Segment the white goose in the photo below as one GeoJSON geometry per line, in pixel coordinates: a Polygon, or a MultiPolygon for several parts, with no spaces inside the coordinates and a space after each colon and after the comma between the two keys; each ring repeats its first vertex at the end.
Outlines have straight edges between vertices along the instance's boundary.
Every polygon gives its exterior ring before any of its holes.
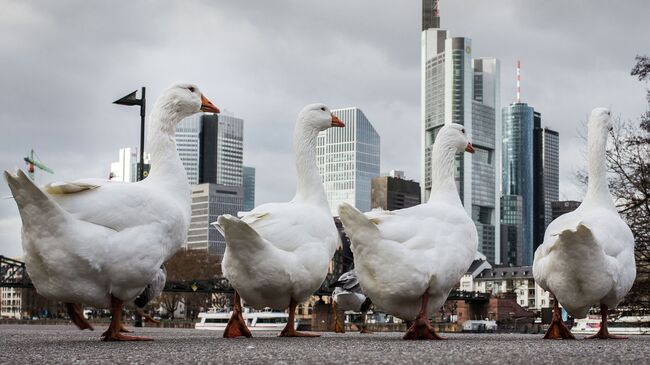
{"type": "Polygon", "coordinates": [[[477,233],[475,225],[464,209],[458,194],[454,178],[454,163],[456,154],[464,151],[473,152],[473,148],[465,134],[463,125],[451,124],[441,128],[433,146],[432,157],[432,191],[428,202],[417,206],[395,211],[371,211],[365,216],[348,204],[340,205],[340,217],[351,240],[355,263],[355,269],[364,291],[379,309],[408,321],[415,320],[405,335],[404,339],[440,339],[429,322],[428,315],[443,304],[449,293],[469,267],[476,253],[477,245],[477,233]]]}
{"type": "Polygon", "coordinates": [[[581,205],[574,211],[560,216],[547,227],[543,244],[539,246],[535,253],[533,271],[536,282],[543,288],[555,295],[554,319],[544,338],[574,338],[561,321],[558,302],[575,318],[584,318],[593,304],[600,304],[602,320],[600,331],[590,338],[621,338],[609,333],[607,327],[607,310],[617,306],[630,289],[635,279],[636,271],[634,253],[634,238],[630,229],[619,216],[608,188],[606,160],[606,145],[609,131],[613,128],[609,110],[602,108],[596,108],[592,112],[588,122],[588,159],[589,177],[587,193],[581,205]]]}
{"type": "Polygon", "coordinates": [[[224,333],[224,337],[251,336],[242,316],[239,295],[249,305],[259,309],[266,307],[277,309],[289,308],[289,320],[280,337],[316,336],[295,331],[294,318],[296,305],[307,299],[324,282],[330,261],[340,240],[324,191],[316,161],[316,140],[319,132],[331,127],[344,127],[343,123],[323,104],[312,104],[305,107],[299,114],[294,133],[294,150],[298,180],[296,196],[290,202],[264,204],[247,213],[240,219],[230,215],[221,215],[215,225],[223,233],[226,240],[226,248],[222,264],[224,273],[236,291],[232,316],[224,333]]]}
{"type": "Polygon", "coordinates": [[[46,185],[45,191],[39,189],[21,170],[15,175],[5,171],[5,176],[19,209],[22,221],[23,248],[28,273],[38,292],[46,298],[66,302],[73,321],[82,329],[88,325],[81,313],[78,303],[84,303],[97,307],[112,307],[112,322],[103,336],[103,340],[146,340],[150,338],[122,335],[122,302],[131,303],[159,273],[161,264],[175,253],[185,241],[190,219],[190,189],[185,171],[176,150],[175,127],[180,120],[202,110],[213,112],[220,112],[194,85],[181,84],[164,91],[155,104],[150,119],[150,150],[152,157],[152,168],[147,178],[137,183],[125,183],[96,179],[46,185]]]}

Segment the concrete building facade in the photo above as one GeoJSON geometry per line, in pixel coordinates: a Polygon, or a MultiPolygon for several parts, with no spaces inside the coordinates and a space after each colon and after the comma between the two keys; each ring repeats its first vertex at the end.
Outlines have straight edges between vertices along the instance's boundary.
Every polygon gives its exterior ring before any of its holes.
{"type": "Polygon", "coordinates": [[[372,179],[371,188],[371,209],[379,208],[390,211],[395,210],[402,209],[417,205],[421,203],[421,192],[419,183],[411,180],[389,176],[381,176],[372,179]]]}
{"type": "Polygon", "coordinates": [[[205,249],[211,254],[223,256],[225,249],[225,238],[209,223],[216,222],[219,215],[224,214],[230,214],[236,216],[238,212],[243,210],[243,204],[244,198],[243,187],[239,186],[229,186],[207,183],[192,185],[192,212],[186,247],[189,249],[205,249]]]}

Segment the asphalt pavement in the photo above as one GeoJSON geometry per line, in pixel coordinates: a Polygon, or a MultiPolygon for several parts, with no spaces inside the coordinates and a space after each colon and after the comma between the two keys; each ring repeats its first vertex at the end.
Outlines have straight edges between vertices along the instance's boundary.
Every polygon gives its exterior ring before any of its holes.
{"type": "Polygon", "coordinates": [[[163,364],[208,363],[247,364],[335,364],[410,364],[425,363],[460,364],[645,364],[650,362],[650,336],[633,336],[626,340],[542,340],[540,335],[508,334],[443,334],[447,341],[403,341],[400,333],[377,333],[366,335],[354,333],[339,334],[323,333],[321,338],[277,338],[275,333],[253,333],[254,338],[224,339],[221,332],[189,329],[141,328],[134,334],[154,337],[153,342],[101,342],[98,337],[106,328],[96,328],[94,332],[77,330],[74,326],[49,325],[0,325],[0,364],[98,363],[163,364]]]}

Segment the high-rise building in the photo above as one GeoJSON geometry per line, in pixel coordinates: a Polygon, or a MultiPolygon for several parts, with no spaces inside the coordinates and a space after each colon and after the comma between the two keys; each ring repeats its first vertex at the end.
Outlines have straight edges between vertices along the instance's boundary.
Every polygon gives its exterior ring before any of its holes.
{"type": "Polygon", "coordinates": [[[398,173],[391,176],[382,176],[373,178],[371,184],[371,209],[378,208],[391,211],[406,208],[417,205],[421,203],[421,195],[420,184],[414,181],[405,179],[400,171],[395,171],[398,173]]]}
{"type": "Polygon", "coordinates": [[[243,187],[239,186],[226,186],[218,184],[207,183],[197,184],[192,186],[192,212],[190,226],[186,246],[189,249],[207,249],[209,253],[216,255],[223,256],[225,249],[225,238],[209,223],[216,222],[219,215],[226,214],[230,214],[236,216],[238,212],[243,210],[243,204],[244,198],[243,187]]]}
{"type": "Polygon", "coordinates": [[[222,113],[218,115],[218,131],[217,154],[217,168],[216,183],[229,186],[242,186],[243,141],[243,120],[227,114],[222,113]]]}
{"type": "Polygon", "coordinates": [[[502,109],[503,122],[502,157],[502,223],[508,225],[515,225],[521,228],[522,251],[517,253],[517,265],[532,265],[533,249],[533,209],[534,205],[533,196],[533,149],[534,109],[524,103],[514,103],[502,109]],[[522,204],[514,204],[515,200],[522,204]]]}
{"type": "Polygon", "coordinates": [[[243,166],[242,168],[244,196],[243,211],[251,211],[255,206],[255,168],[246,166],[243,166]]]}
{"type": "Polygon", "coordinates": [[[200,178],[201,153],[200,149],[202,133],[202,114],[196,114],[182,120],[176,127],[175,135],[176,139],[177,149],[180,158],[186,171],[189,183],[193,185],[201,183],[200,178]]]}
{"type": "Polygon", "coordinates": [[[560,216],[567,213],[571,212],[575,210],[580,206],[581,202],[577,201],[556,201],[551,203],[552,210],[551,219],[554,220],[560,216]]]}
{"type": "Polygon", "coordinates": [[[332,110],[332,113],[345,122],[346,128],[330,128],[319,133],[317,140],[317,155],[318,165],[328,201],[333,214],[338,216],[338,207],[343,201],[351,204],[361,211],[367,211],[371,209],[371,179],[380,175],[380,137],[362,111],[355,107],[332,110]]]}
{"type": "Polygon", "coordinates": [[[431,156],[432,146],[440,128],[446,124],[454,123],[463,124],[476,150],[474,155],[466,154],[458,155],[456,179],[461,200],[465,208],[476,224],[479,236],[479,250],[487,256],[489,261],[495,263],[500,259],[499,230],[500,205],[499,200],[499,188],[500,178],[497,173],[500,165],[500,117],[500,68],[499,61],[493,58],[484,58],[472,59],[472,40],[464,37],[451,37],[448,31],[439,29],[440,19],[436,0],[423,0],[422,63],[421,73],[422,157],[422,200],[427,200],[430,194],[431,184],[431,156]]]}
{"type": "Polygon", "coordinates": [[[189,182],[192,186],[192,217],[186,247],[190,249],[207,249],[209,253],[222,256],[225,250],[225,239],[210,223],[215,222],[220,214],[230,214],[235,215],[244,208],[244,194],[242,166],[243,156],[243,120],[223,113],[221,114],[196,114],[181,121],[176,128],[176,140],[178,153],[187,173],[189,182]]]}
{"type": "Polygon", "coordinates": [[[552,220],[552,202],[559,201],[559,133],[546,127],[542,128],[537,125],[533,135],[535,136],[534,153],[536,162],[534,167],[536,180],[535,188],[535,218],[534,227],[538,230],[534,230],[533,245],[535,251],[543,241],[545,230],[552,220]],[[541,187],[537,181],[537,176],[541,176],[541,187]]]}
{"type": "Polygon", "coordinates": [[[221,114],[196,114],[181,121],[176,128],[176,135],[177,149],[182,162],[186,170],[190,184],[213,183],[230,186],[242,186],[243,138],[243,120],[229,115],[221,114]]]}
{"type": "MultiPolygon", "coordinates": [[[[119,150],[119,158],[117,162],[111,163],[110,170],[109,179],[114,181],[131,182],[136,182],[138,178],[139,166],[139,156],[137,148],[124,148],[119,150]]],[[[149,158],[149,154],[145,153],[144,158],[144,166],[145,172],[144,176],[146,177],[150,169],[149,158]]]]}
{"type": "Polygon", "coordinates": [[[551,203],[559,198],[559,134],[555,131],[541,127],[541,114],[532,107],[520,101],[519,76],[519,62],[517,68],[517,102],[503,108],[502,191],[502,223],[508,225],[518,225],[522,242],[516,245],[522,249],[517,254],[517,265],[532,265],[534,252],[543,241],[545,230],[552,219],[551,203]],[[521,200],[521,206],[512,203],[516,198],[521,200]]]}

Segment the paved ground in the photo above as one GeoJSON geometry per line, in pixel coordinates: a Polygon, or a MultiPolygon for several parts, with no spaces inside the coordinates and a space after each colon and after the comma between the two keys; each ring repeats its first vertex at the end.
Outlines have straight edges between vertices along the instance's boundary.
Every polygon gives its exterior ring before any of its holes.
{"type": "Polygon", "coordinates": [[[163,329],[151,328],[139,329],[136,333],[156,338],[154,342],[105,343],[98,340],[100,334],[105,328],[96,328],[95,332],[79,331],[71,326],[0,325],[0,363],[40,365],[50,363],[137,363],[141,364],[160,363],[251,363],[255,364],[272,363],[327,363],[348,364],[352,363],[393,364],[434,363],[457,364],[465,363],[482,364],[496,363],[509,365],[521,364],[646,364],[650,358],[650,336],[638,336],[622,341],[607,340],[549,341],[541,340],[539,335],[501,334],[447,334],[448,341],[427,342],[402,341],[399,333],[381,333],[366,335],[351,333],[342,334],[326,333],[320,338],[285,339],[276,337],[273,333],[255,334],[253,339],[222,339],[221,332],[186,329],[163,329]]]}

